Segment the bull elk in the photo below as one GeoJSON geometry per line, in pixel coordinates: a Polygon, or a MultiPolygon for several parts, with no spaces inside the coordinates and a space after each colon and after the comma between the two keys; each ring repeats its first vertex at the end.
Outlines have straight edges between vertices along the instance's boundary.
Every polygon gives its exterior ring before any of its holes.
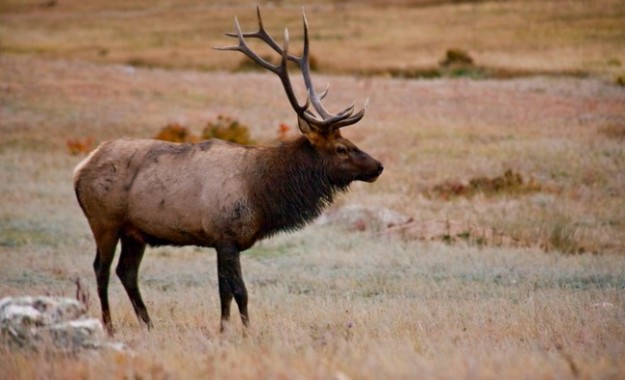
{"type": "Polygon", "coordinates": [[[383,171],[383,165],[340,135],[340,128],[354,124],[364,117],[366,106],[355,114],[354,104],[333,115],[320,103],[328,91],[319,94],[314,90],[310,74],[308,24],[303,13],[304,45],[302,56],[293,55],[288,52],[289,37],[286,29],[282,47],[267,33],[257,7],[259,30],[252,33],[243,33],[235,17],[235,32],[227,35],[238,39],[238,45],[216,49],[239,51],[280,78],[288,99],[297,116],[301,137],[270,147],[246,147],[218,140],[209,140],[194,144],[182,144],[151,140],[122,139],[104,142],[75,168],[73,180],[77,199],[90,225],[97,247],[94,268],[104,324],[109,334],[113,333],[108,297],[110,270],[117,244],[121,239],[121,254],[116,271],[131,301],[138,319],[149,328],[153,326],[138,287],[138,272],[146,246],[180,246],[191,245],[216,248],[222,331],[229,320],[232,298],[237,303],[243,325],[248,326],[247,293],[240,265],[240,252],[249,248],[257,241],[283,231],[297,230],[318,216],[333,200],[336,194],[345,191],[352,181],[374,182],[383,171]],[[306,102],[301,106],[294,93],[287,68],[287,62],[294,62],[300,69],[307,92],[306,102]],[[279,64],[272,64],[249,49],[246,38],[254,38],[262,41],[281,56],[279,64]]]}

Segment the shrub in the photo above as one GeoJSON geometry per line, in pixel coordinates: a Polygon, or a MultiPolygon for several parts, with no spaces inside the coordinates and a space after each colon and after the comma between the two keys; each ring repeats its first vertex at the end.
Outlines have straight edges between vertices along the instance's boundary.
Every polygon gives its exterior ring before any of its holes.
{"type": "Polygon", "coordinates": [[[194,139],[187,128],[178,123],[170,123],[161,129],[157,135],[154,138],[158,140],[181,143],[188,142],[192,142],[194,139]]]}
{"type": "Polygon", "coordinates": [[[468,77],[476,79],[488,77],[493,74],[489,72],[489,71],[482,67],[475,65],[473,59],[466,51],[459,49],[448,49],[444,58],[444,59],[439,62],[440,67],[439,71],[442,76],[459,77],[468,77]]]}
{"type": "Polygon", "coordinates": [[[219,115],[216,121],[212,121],[208,122],[202,133],[201,138],[204,139],[216,138],[244,145],[251,145],[253,142],[250,137],[249,128],[245,125],[240,123],[239,121],[228,116],[219,115]]]}
{"type": "Polygon", "coordinates": [[[137,68],[155,68],[157,65],[149,60],[144,58],[138,57],[133,57],[126,60],[124,64],[137,68]]]}
{"type": "Polygon", "coordinates": [[[599,129],[599,133],[600,133],[609,138],[614,139],[621,140],[625,140],[625,124],[609,124],[599,129]]]}
{"type": "Polygon", "coordinates": [[[459,49],[449,49],[446,53],[445,57],[441,62],[440,60],[440,65],[444,67],[457,66],[472,66],[474,63],[474,61],[466,51],[459,49]]]}
{"type": "Polygon", "coordinates": [[[470,189],[467,185],[460,182],[456,180],[447,180],[443,182],[434,186],[432,190],[435,194],[441,198],[445,199],[449,199],[452,197],[464,196],[469,195],[470,189]]]}
{"type": "Polygon", "coordinates": [[[280,123],[278,129],[277,133],[278,137],[278,141],[285,141],[287,140],[291,130],[292,129],[288,124],[284,123],[280,123]]]}
{"type": "Polygon", "coordinates": [[[432,192],[441,198],[446,199],[461,196],[471,197],[477,193],[482,193],[488,195],[492,195],[504,193],[524,193],[540,191],[542,187],[535,180],[531,179],[525,182],[521,174],[508,169],[502,175],[491,177],[475,177],[469,180],[468,184],[455,180],[447,180],[432,187],[432,192]]]}
{"type": "Polygon", "coordinates": [[[94,142],[92,137],[81,138],[69,138],[66,140],[66,144],[68,151],[71,155],[77,155],[87,153],[91,151],[93,147],[93,142],[94,142]]]}
{"type": "Polygon", "coordinates": [[[477,177],[470,180],[469,184],[472,189],[485,193],[495,193],[503,191],[512,191],[520,189],[523,185],[523,177],[519,174],[509,169],[502,175],[490,178],[488,177],[477,177]]]}

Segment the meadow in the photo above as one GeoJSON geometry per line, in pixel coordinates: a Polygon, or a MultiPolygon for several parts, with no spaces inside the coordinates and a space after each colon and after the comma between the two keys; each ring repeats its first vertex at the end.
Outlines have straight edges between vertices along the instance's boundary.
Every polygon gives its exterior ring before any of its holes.
{"type": "MultiPolygon", "coordinates": [[[[156,328],[150,334],[139,325],[119,280],[112,276],[110,294],[117,339],[127,345],[127,352],[106,351],[71,355],[16,351],[0,345],[0,377],[10,379],[59,378],[282,378],[361,379],[376,378],[489,379],[622,378],[625,366],[625,89],[620,81],[625,76],[625,7],[618,1],[498,1],[458,2],[414,1],[319,2],[305,8],[311,25],[312,52],[319,66],[312,79],[320,86],[331,85],[326,104],[333,110],[370,98],[366,119],[344,131],[347,137],[386,165],[385,172],[375,184],[356,184],[332,208],[355,205],[396,210],[412,218],[409,223],[380,229],[356,229],[340,224],[312,224],[302,231],[265,240],[243,254],[242,265],[250,296],[251,329],[244,335],[237,317],[225,334],[218,333],[219,305],[214,251],[190,247],[149,249],[141,269],[140,284],[156,328]],[[449,69],[440,63],[449,49],[465,50],[476,63],[449,69]]],[[[77,277],[88,288],[90,314],[100,317],[92,265],[95,249],[90,230],[72,192],[72,169],[86,153],[70,154],[68,142],[84,141],[85,151],[104,140],[122,137],[152,138],[166,124],[179,123],[197,134],[220,115],[231,116],[247,126],[257,144],[274,144],[284,123],[295,136],[295,119],[276,77],[263,72],[240,70],[241,54],[215,51],[210,48],[231,43],[222,33],[230,31],[235,14],[246,30],[254,27],[254,6],[241,1],[225,6],[198,2],[138,1],[39,2],[7,0],[0,5],[0,296],[35,294],[74,296],[77,277]]],[[[288,25],[296,50],[301,36],[299,2],[262,3],[265,22],[275,36],[288,25]]]]}

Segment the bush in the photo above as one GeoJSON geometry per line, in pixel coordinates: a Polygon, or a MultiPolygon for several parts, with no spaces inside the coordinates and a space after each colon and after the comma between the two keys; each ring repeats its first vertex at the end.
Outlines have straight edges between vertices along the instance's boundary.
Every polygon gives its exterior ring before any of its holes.
{"type": "Polygon", "coordinates": [[[161,129],[157,135],[154,138],[158,140],[180,143],[188,142],[192,142],[197,139],[192,136],[187,128],[178,123],[170,123],[161,129]]]}
{"type": "Polygon", "coordinates": [[[249,128],[245,125],[241,124],[239,121],[228,116],[219,115],[216,121],[212,121],[208,122],[202,133],[201,138],[204,139],[216,138],[244,145],[251,145],[253,142],[250,137],[249,128]]]}
{"type": "Polygon", "coordinates": [[[466,51],[459,49],[449,49],[446,53],[445,57],[441,62],[440,60],[440,65],[444,67],[457,66],[472,66],[474,63],[474,61],[466,51]]]}
{"type": "Polygon", "coordinates": [[[466,51],[459,49],[449,49],[446,53],[445,58],[439,62],[440,68],[440,73],[442,76],[459,77],[467,77],[475,79],[487,77],[492,74],[482,67],[475,65],[473,59],[466,51]]]}
{"type": "Polygon", "coordinates": [[[285,123],[280,123],[278,127],[277,136],[278,134],[278,141],[285,141],[289,139],[289,135],[291,130],[292,130],[291,126],[285,123]]]}
{"type": "Polygon", "coordinates": [[[484,193],[495,193],[503,191],[515,191],[520,189],[523,185],[523,177],[519,174],[509,169],[502,175],[491,178],[485,177],[477,177],[470,180],[469,185],[476,191],[480,191],[484,193]]]}
{"type": "Polygon", "coordinates": [[[599,133],[611,139],[621,140],[625,140],[625,124],[612,123],[605,126],[599,129],[599,133]]]}
{"type": "Polygon", "coordinates": [[[68,152],[72,155],[77,155],[87,153],[92,150],[94,141],[92,137],[87,137],[85,138],[69,138],[66,140],[66,144],[68,152]]]}
{"type": "Polygon", "coordinates": [[[469,180],[468,184],[455,180],[448,180],[436,185],[432,188],[432,192],[442,199],[448,199],[461,196],[471,197],[477,193],[482,193],[488,195],[493,195],[506,193],[509,194],[519,194],[540,191],[542,186],[533,179],[525,182],[521,174],[508,169],[501,175],[493,177],[476,177],[469,180]]]}

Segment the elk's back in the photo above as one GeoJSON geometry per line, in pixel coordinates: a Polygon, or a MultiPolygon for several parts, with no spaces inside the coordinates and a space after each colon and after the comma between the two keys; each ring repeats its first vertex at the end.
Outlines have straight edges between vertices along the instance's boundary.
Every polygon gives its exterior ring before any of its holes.
{"type": "Polygon", "coordinates": [[[75,168],[74,183],[77,198],[92,228],[118,228],[121,232],[133,234],[151,244],[199,245],[212,246],[216,243],[231,240],[239,241],[243,245],[248,244],[247,240],[253,240],[256,230],[256,217],[249,204],[248,187],[245,181],[245,171],[253,161],[254,149],[215,140],[211,140],[197,144],[176,144],[153,140],[116,140],[103,143],[75,168]]]}

